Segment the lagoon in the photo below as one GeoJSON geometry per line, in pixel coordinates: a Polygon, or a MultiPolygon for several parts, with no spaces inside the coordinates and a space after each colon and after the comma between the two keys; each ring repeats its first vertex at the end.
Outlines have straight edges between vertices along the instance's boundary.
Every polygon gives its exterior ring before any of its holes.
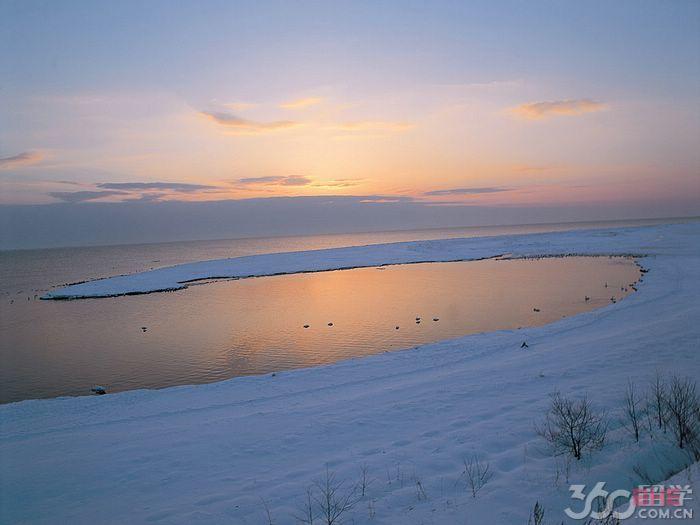
{"type": "Polygon", "coordinates": [[[641,274],[633,259],[624,257],[564,257],[533,259],[492,259],[464,262],[411,264],[197,283],[177,292],[69,301],[18,300],[2,307],[2,403],[31,398],[89,394],[92,385],[103,385],[108,392],[218,381],[234,377],[267,373],[322,364],[425,344],[475,333],[542,325],[623,299],[641,274]]]}

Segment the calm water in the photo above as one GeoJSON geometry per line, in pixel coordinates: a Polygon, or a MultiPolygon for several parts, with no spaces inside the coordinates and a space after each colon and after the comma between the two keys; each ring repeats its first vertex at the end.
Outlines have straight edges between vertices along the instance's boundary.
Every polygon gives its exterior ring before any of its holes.
{"type": "Polygon", "coordinates": [[[432,264],[231,281],[197,286],[178,293],[67,302],[40,301],[35,298],[55,285],[192,261],[264,253],[412,240],[476,236],[657,223],[663,221],[630,221],[617,223],[591,223],[477,228],[175,243],[0,252],[0,402],[87,393],[92,384],[104,384],[110,391],[204,382],[334,361],[339,359],[407,347],[469,333],[543,323],[609,302],[611,293],[599,288],[606,279],[612,288],[635,281],[635,267],[628,261],[601,259],[432,264]],[[542,311],[535,315],[533,303],[539,303],[542,311]],[[584,294],[593,299],[581,305],[584,294]],[[416,326],[415,316],[425,318],[416,326]]]}
{"type": "Polygon", "coordinates": [[[609,303],[612,294],[621,299],[626,293],[620,289],[636,281],[640,272],[631,260],[615,258],[570,258],[558,259],[419,264],[259,278],[203,284],[175,293],[63,302],[47,301],[17,301],[3,318],[2,400],[86,394],[93,383],[106,386],[109,391],[214,381],[240,375],[254,374],[319,364],[401,348],[477,332],[542,324],[609,303]]]}

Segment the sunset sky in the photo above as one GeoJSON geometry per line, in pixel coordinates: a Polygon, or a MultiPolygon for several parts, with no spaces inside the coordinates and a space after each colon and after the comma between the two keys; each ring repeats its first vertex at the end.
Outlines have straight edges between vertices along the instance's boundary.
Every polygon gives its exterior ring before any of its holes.
{"type": "Polygon", "coordinates": [[[700,2],[543,2],[293,2],[171,1],[69,2],[0,0],[0,204],[9,205],[62,203],[74,206],[112,202],[213,201],[257,198],[351,196],[374,205],[401,202],[417,206],[572,207],[620,206],[642,218],[651,205],[658,214],[700,214],[700,2]]]}

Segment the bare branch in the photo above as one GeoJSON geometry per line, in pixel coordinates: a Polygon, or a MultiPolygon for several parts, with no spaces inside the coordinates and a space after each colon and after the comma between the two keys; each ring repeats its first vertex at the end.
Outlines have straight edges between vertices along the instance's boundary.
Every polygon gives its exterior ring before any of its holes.
{"type": "Polygon", "coordinates": [[[536,502],[532,512],[528,519],[528,525],[543,525],[544,516],[545,512],[543,507],[537,502],[536,502]]]}
{"type": "Polygon", "coordinates": [[[636,442],[639,442],[640,436],[640,423],[642,415],[642,401],[638,396],[633,382],[629,380],[626,389],[624,403],[624,417],[622,423],[625,428],[634,436],[636,442]]]}
{"type": "Polygon", "coordinates": [[[661,373],[657,370],[654,378],[651,384],[651,393],[648,403],[655,416],[657,426],[665,433],[667,429],[667,418],[665,412],[666,386],[661,373]]]}
{"type": "Polygon", "coordinates": [[[305,498],[303,504],[300,508],[300,514],[293,516],[298,522],[307,525],[313,525],[315,517],[314,506],[313,487],[308,487],[306,491],[305,498]]]}
{"type": "Polygon", "coordinates": [[[555,455],[570,454],[579,461],[584,453],[600,449],[604,446],[607,429],[607,423],[603,413],[597,413],[586,397],[576,401],[563,397],[558,391],[551,395],[552,400],[549,411],[544,422],[536,429],[539,435],[551,444],[555,455]]]}
{"type": "Polygon", "coordinates": [[[466,477],[467,484],[473,497],[476,498],[477,494],[483,487],[491,479],[493,474],[490,470],[489,463],[483,463],[475,453],[471,458],[463,460],[464,468],[463,473],[466,477]]]}
{"type": "Polygon", "coordinates": [[[361,497],[364,498],[366,494],[369,487],[374,480],[369,477],[369,469],[367,464],[363,463],[360,468],[360,474],[359,489],[361,497]]]}
{"type": "Polygon", "coordinates": [[[336,479],[335,473],[330,472],[326,467],[325,477],[315,483],[318,490],[318,494],[313,495],[314,500],[319,509],[322,522],[326,525],[332,525],[339,524],[343,516],[355,506],[359,502],[361,498],[358,494],[358,488],[356,485],[346,489],[343,488],[343,482],[336,479]]]}
{"type": "Polygon", "coordinates": [[[669,426],[673,432],[678,447],[682,449],[687,448],[696,455],[696,459],[700,459],[700,400],[697,393],[695,381],[689,378],[680,378],[674,375],[670,382],[664,404],[669,426]]]}

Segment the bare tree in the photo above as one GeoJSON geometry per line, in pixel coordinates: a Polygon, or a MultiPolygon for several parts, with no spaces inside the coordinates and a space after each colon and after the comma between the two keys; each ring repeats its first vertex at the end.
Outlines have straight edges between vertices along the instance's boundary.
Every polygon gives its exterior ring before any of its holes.
{"type": "Polygon", "coordinates": [[[640,422],[642,414],[642,402],[636,392],[634,384],[631,380],[629,380],[626,389],[624,403],[625,401],[624,411],[623,426],[629,430],[633,435],[636,442],[639,442],[640,436],[640,422]]]}
{"type": "Polygon", "coordinates": [[[493,474],[490,470],[489,464],[481,462],[478,456],[475,453],[471,458],[463,460],[464,468],[463,473],[466,477],[467,484],[473,497],[476,498],[477,494],[483,487],[491,479],[493,474]]]}
{"type": "Polygon", "coordinates": [[[356,505],[361,499],[358,495],[358,489],[356,485],[345,489],[343,482],[336,479],[335,473],[330,472],[326,467],[325,477],[315,483],[319,493],[313,496],[316,503],[319,509],[322,522],[326,525],[333,525],[341,523],[342,517],[356,505]]]}
{"type": "Polygon", "coordinates": [[[650,394],[649,404],[654,414],[658,428],[666,432],[667,424],[667,418],[665,412],[666,387],[661,373],[657,370],[651,385],[651,396],[650,394]]]}
{"type": "Polygon", "coordinates": [[[586,397],[579,400],[573,400],[563,397],[558,391],[551,395],[551,403],[549,411],[544,422],[536,428],[539,435],[549,442],[555,455],[570,454],[579,461],[584,453],[603,448],[607,431],[607,422],[603,412],[596,412],[586,397]]]}
{"type": "Polygon", "coordinates": [[[700,400],[697,394],[695,381],[688,378],[680,378],[674,375],[670,382],[665,402],[669,426],[673,432],[679,448],[688,448],[694,452],[700,452],[698,441],[700,429],[700,400]]]}

